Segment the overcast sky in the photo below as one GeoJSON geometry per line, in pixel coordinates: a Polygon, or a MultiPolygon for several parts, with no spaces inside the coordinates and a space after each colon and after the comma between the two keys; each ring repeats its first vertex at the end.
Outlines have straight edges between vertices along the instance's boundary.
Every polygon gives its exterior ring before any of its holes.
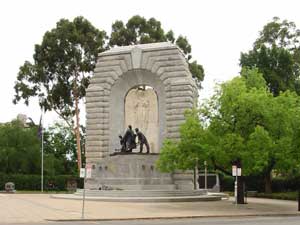
{"type": "MultiPolygon", "coordinates": [[[[182,34],[187,37],[192,47],[192,56],[205,68],[205,80],[203,84],[204,88],[200,93],[201,97],[206,97],[211,95],[215,81],[224,81],[238,75],[240,69],[238,65],[241,52],[249,51],[259,32],[265,24],[271,21],[274,16],[293,21],[300,29],[300,1],[296,0],[188,0],[121,0],[117,1],[111,0],[25,0],[2,0],[0,4],[0,85],[1,106],[0,117],[0,122],[7,122],[16,117],[19,112],[32,117],[34,121],[39,122],[40,112],[36,100],[28,107],[20,103],[14,106],[12,102],[14,94],[13,86],[20,66],[27,60],[31,61],[34,50],[34,44],[40,43],[45,32],[55,27],[57,21],[63,18],[72,20],[75,16],[84,16],[96,27],[110,34],[111,24],[116,20],[126,21],[131,17],[138,14],[147,18],[153,17],[160,21],[165,31],[172,29],[176,35],[182,34]]],[[[56,118],[55,114],[47,113],[45,117],[45,124],[51,124],[56,118]]]]}

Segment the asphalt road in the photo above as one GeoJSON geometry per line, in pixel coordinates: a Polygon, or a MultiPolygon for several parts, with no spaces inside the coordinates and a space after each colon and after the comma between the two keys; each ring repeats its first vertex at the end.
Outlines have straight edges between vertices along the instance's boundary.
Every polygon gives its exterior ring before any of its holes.
{"type": "MultiPolygon", "coordinates": [[[[283,225],[281,224],[288,225],[300,225],[300,216],[296,216],[294,217],[248,217],[240,218],[242,217],[236,218],[206,218],[184,219],[164,219],[136,220],[114,221],[101,221],[89,222],[91,221],[83,222],[57,222],[31,223],[29,224],[36,225],[283,225]]],[[[10,223],[7,225],[22,225],[20,224],[14,224],[10,223]]],[[[5,225],[3,224],[0,222],[1,225],[5,225]]]]}

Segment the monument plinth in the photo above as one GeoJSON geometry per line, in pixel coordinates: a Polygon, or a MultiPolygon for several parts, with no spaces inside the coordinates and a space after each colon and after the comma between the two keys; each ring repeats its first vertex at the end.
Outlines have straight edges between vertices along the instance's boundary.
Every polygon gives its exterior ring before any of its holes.
{"type": "MultiPolygon", "coordinates": [[[[184,111],[193,107],[197,98],[197,88],[188,68],[188,65],[184,56],[177,46],[169,43],[156,43],[122,47],[118,47],[100,54],[91,82],[87,90],[86,101],[87,125],[86,158],[87,163],[92,164],[92,178],[87,180],[86,187],[92,189],[100,189],[104,187],[119,190],[175,189],[193,189],[193,176],[189,173],[162,173],[156,170],[155,164],[163,142],[165,138],[176,140],[180,139],[179,128],[184,121],[184,111]],[[150,148],[150,154],[115,154],[116,149],[120,149],[120,140],[118,136],[124,134],[129,124],[134,128],[138,127],[147,138],[150,148]]],[[[139,152],[139,147],[134,152],[139,152]]]]}

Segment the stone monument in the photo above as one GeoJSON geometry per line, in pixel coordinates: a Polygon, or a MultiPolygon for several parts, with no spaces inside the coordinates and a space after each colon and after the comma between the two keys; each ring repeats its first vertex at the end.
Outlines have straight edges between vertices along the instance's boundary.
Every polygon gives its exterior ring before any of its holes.
{"type": "Polygon", "coordinates": [[[197,88],[188,68],[188,65],[182,52],[175,45],[166,42],[122,47],[117,47],[99,54],[97,64],[86,95],[87,130],[86,149],[86,162],[92,166],[92,178],[87,180],[86,187],[90,189],[99,189],[105,188],[120,190],[151,190],[156,189],[173,190],[177,189],[182,190],[193,189],[193,177],[190,172],[160,173],[155,167],[155,162],[158,158],[162,144],[165,138],[176,140],[180,139],[179,128],[184,121],[184,111],[193,107],[197,98],[197,88]],[[138,128],[147,137],[150,147],[150,154],[139,154],[138,150],[130,154],[117,154],[115,149],[120,149],[120,140],[118,136],[123,134],[130,123],[133,128],[138,128]]]}

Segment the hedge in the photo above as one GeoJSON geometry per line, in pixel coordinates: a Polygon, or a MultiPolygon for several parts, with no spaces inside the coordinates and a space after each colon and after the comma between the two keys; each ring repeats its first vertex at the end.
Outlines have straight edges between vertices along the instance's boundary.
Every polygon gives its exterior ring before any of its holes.
{"type": "MultiPolygon", "coordinates": [[[[275,192],[285,192],[296,191],[300,189],[300,178],[299,176],[297,177],[292,177],[288,178],[276,177],[272,179],[272,191],[275,192]]],[[[246,186],[246,190],[251,191],[264,192],[264,181],[262,177],[258,176],[247,176],[249,177],[244,177],[246,186]]],[[[231,176],[228,176],[220,175],[220,179],[221,191],[227,191],[232,192],[234,188],[234,184],[235,178],[231,176]]]]}
{"type": "MultiPolygon", "coordinates": [[[[16,174],[10,174],[0,173],[0,190],[4,190],[5,184],[5,183],[9,182],[13,182],[15,185],[15,189],[18,190],[40,190],[41,188],[41,176],[39,175],[16,174]]],[[[70,180],[74,180],[74,178],[77,182],[77,187],[80,187],[79,188],[83,186],[83,180],[75,176],[69,175],[58,175],[56,176],[45,176],[44,179],[44,190],[50,190],[63,191],[67,190],[67,181],[70,180]],[[49,183],[53,183],[54,186],[52,187],[49,186],[49,183]]]]}

